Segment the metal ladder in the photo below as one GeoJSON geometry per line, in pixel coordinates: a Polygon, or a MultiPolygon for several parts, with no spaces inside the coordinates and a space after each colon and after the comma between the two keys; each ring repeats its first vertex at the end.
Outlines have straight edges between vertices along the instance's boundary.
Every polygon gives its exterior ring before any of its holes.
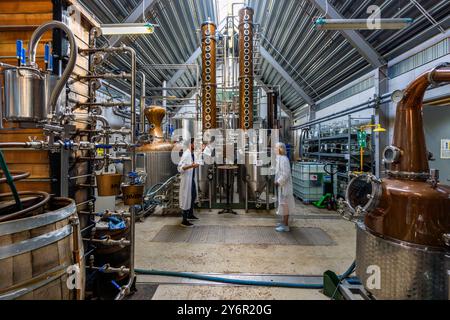
{"type": "Polygon", "coordinates": [[[255,23],[254,28],[254,32],[253,45],[254,47],[253,54],[254,74],[255,80],[262,80],[262,64],[263,60],[262,58],[260,49],[261,45],[261,38],[260,25],[255,23]]]}

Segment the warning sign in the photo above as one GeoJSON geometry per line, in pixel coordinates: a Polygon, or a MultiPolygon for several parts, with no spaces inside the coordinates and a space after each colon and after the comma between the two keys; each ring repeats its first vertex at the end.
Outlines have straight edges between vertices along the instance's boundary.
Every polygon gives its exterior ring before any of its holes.
{"type": "Polygon", "coordinates": [[[441,142],[441,159],[450,159],[450,139],[442,139],[441,142]]]}

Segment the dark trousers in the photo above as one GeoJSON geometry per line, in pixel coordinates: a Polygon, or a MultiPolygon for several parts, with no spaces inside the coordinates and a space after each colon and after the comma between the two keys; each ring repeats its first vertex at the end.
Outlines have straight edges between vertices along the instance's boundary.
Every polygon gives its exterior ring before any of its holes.
{"type": "Polygon", "coordinates": [[[193,210],[195,199],[196,201],[197,196],[197,192],[195,187],[195,183],[193,180],[191,191],[191,206],[189,210],[184,210],[182,211],[183,221],[187,221],[186,220],[194,215],[194,210],[193,210]]]}

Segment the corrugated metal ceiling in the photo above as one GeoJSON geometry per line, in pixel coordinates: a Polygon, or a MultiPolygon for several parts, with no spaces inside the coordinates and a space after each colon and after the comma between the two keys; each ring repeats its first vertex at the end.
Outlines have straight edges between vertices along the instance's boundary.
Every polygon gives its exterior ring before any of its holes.
{"type": "MultiPolygon", "coordinates": [[[[260,24],[261,32],[261,44],[311,98],[317,101],[358,77],[372,69],[368,63],[339,31],[319,31],[314,28],[313,21],[324,14],[313,5],[311,0],[248,0],[247,4],[255,9],[255,22],[260,24]]],[[[146,14],[147,19],[160,26],[152,36],[124,37],[123,42],[134,47],[138,52],[138,61],[139,69],[147,74],[148,86],[161,87],[163,81],[171,78],[177,70],[155,70],[144,66],[154,64],[183,64],[200,45],[197,31],[203,21],[210,17],[216,22],[216,0],[155,0],[146,14]]],[[[410,49],[419,43],[439,33],[439,29],[433,26],[409,0],[328,0],[330,4],[345,18],[367,18],[367,6],[376,4],[381,7],[382,17],[410,17],[415,19],[414,24],[405,30],[384,30],[360,32],[372,47],[384,58],[388,60],[410,49]]],[[[101,23],[117,23],[125,21],[132,11],[143,4],[140,0],[100,0],[94,1],[82,0],[81,2],[94,14],[101,23]]],[[[280,86],[283,103],[293,111],[306,103],[292,87],[267,61],[263,61],[259,75],[266,84],[280,86]]],[[[421,1],[422,6],[446,29],[450,27],[450,2],[447,0],[421,1]]],[[[177,83],[178,86],[195,86],[196,80],[193,72],[186,72],[177,83]]],[[[123,59],[117,58],[109,68],[121,70],[127,62],[123,59]]],[[[189,91],[168,92],[171,95],[187,95],[189,91]]],[[[156,92],[148,91],[150,95],[156,92]]]]}

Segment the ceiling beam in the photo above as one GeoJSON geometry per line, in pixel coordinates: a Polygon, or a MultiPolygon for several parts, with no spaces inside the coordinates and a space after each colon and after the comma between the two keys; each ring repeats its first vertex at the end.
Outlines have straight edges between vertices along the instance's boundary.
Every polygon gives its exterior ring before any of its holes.
{"type": "MultiPolygon", "coordinates": [[[[370,63],[373,68],[378,68],[386,64],[384,60],[379,54],[365,39],[362,35],[354,30],[340,30],[340,32],[355,49],[370,63]]],[[[327,18],[334,19],[345,19],[329,2],[327,3],[328,0],[309,0],[313,5],[324,13],[327,13],[327,18]]]]}
{"type": "MultiPolygon", "coordinates": [[[[143,0],[130,14],[122,23],[134,23],[138,22],[143,19],[142,18],[143,11],[145,12],[151,8],[157,1],[158,0],[143,0]]],[[[112,46],[116,46],[123,37],[122,35],[115,35],[117,36],[112,36],[109,40],[110,45],[112,46]]]]}
{"type": "MultiPolygon", "coordinates": [[[[174,87],[176,83],[181,77],[184,73],[185,73],[186,69],[179,69],[172,77],[167,83],[167,87],[174,87]]],[[[201,54],[202,52],[201,47],[198,47],[194,52],[186,61],[184,64],[186,65],[190,65],[195,64],[198,58],[201,54]]],[[[199,81],[197,80],[197,78],[195,82],[199,81]]]]}
{"type": "Polygon", "coordinates": [[[303,89],[285,70],[272,56],[265,48],[261,46],[260,49],[261,56],[284,78],[288,84],[292,86],[299,95],[303,98],[306,103],[312,106],[314,103],[313,99],[306,93],[303,89]]]}

